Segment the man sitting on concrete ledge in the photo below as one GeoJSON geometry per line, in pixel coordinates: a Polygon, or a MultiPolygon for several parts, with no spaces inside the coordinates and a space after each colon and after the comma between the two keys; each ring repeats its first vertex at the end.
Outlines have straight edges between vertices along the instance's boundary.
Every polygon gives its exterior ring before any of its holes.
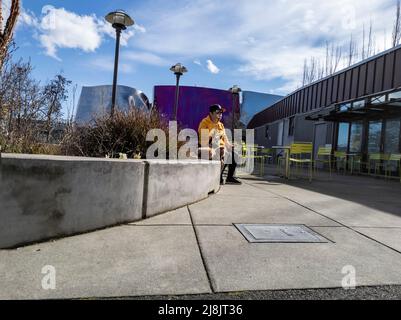
{"type": "MultiPolygon", "coordinates": [[[[220,159],[222,163],[222,167],[220,179],[220,183],[224,185],[223,173],[227,165],[225,162],[226,156],[226,147],[231,153],[233,146],[228,139],[225,133],[225,129],[223,124],[221,121],[223,112],[225,111],[220,105],[216,104],[209,107],[209,115],[201,121],[198,129],[199,137],[201,148],[209,148],[209,158],[213,158],[217,151],[220,155],[220,159]],[[213,142],[215,138],[217,141],[217,147],[215,150],[213,142]],[[204,134],[208,131],[208,136],[202,138],[202,131],[204,134]]],[[[241,182],[234,177],[234,175],[237,164],[235,161],[234,157],[232,157],[231,162],[228,166],[229,167],[227,176],[226,183],[233,184],[241,184],[241,182]]]]}

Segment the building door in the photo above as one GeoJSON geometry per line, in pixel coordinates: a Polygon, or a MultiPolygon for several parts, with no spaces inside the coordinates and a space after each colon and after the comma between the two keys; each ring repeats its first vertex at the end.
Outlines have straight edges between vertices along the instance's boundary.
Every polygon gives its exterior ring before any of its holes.
{"type": "Polygon", "coordinates": [[[316,159],[319,147],[323,147],[326,145],[327,129],[327,123],[317,123],[316,125],[315,123],[314,134],[314,138],[313,142],[314,148],[314,159],[316,159]]]}
{"type": "Polygon", "coordinates": [[[280,121],[278,127],[277,146],[282,146],[283,144],[284,125],[284,122],[282,121],[280,121]]]}

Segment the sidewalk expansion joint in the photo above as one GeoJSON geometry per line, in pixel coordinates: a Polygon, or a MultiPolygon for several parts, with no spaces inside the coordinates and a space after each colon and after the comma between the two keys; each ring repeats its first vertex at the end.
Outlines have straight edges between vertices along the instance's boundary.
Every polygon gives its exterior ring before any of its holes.
{"type": "Polygon", "coordinates": [[[356,230],[351,227],[344,224],[338,221],[319,212],[300,203],[294,200],[276,193],[271,191],[267,190],[261,188],[245,182],[244,183],[259,190],[263,190],[263,191],[280,197],[300,206],[325,218],[330,220],[340,225],[341,226],[353,231],[354,232],[362,236],[383,246],[401,255],[401,251],[398,250],[386,244],[368,236],[365,234],[356,230]]]}
{"type": "Polygon", "coordinates": [[[187,208],[191,221],[195,236],[199,251],[204,268],[209,284],[210,289],[212,293],[216,293],[210,274],[210,270],[204,256],[201,245],[200,246],[199,236],[194,223],[192,214],[190,209],[188,205],[187,208]]]}

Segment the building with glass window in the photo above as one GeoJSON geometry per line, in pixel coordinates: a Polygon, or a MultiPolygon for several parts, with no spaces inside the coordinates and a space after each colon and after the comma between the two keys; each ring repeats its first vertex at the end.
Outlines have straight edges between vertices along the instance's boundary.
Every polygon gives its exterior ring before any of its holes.
{"type": "Polygon", "coordinates": [[[269,147],[276,145],[288,145],[293,142],[313,142],[316,155],[319,146],[331,145],[334,151],[341,151],[347,154],[358,154],[365,160],[372,154],[376,153],[385,154],[401,154],[401,46],[397,46],[352,66],[297,90],[254,116],[248,124],[248,128],[255,129],[256,143],[269,147]]]}

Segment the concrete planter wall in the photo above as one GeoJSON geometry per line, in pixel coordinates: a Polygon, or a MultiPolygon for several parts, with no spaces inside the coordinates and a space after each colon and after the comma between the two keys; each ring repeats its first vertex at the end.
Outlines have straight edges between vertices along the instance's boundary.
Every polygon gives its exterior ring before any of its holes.
{"type": "Polygon", "coordinates": [[[11,154],[2,154],[0,161],[0,248],[9,248],[28,243],[95,230],[101,228],[134,221],[156,215],[206,198],[209,192],[218,192],[220,166],[220,162],[198,161],[159,161],[125,160],[11,154]]]}

